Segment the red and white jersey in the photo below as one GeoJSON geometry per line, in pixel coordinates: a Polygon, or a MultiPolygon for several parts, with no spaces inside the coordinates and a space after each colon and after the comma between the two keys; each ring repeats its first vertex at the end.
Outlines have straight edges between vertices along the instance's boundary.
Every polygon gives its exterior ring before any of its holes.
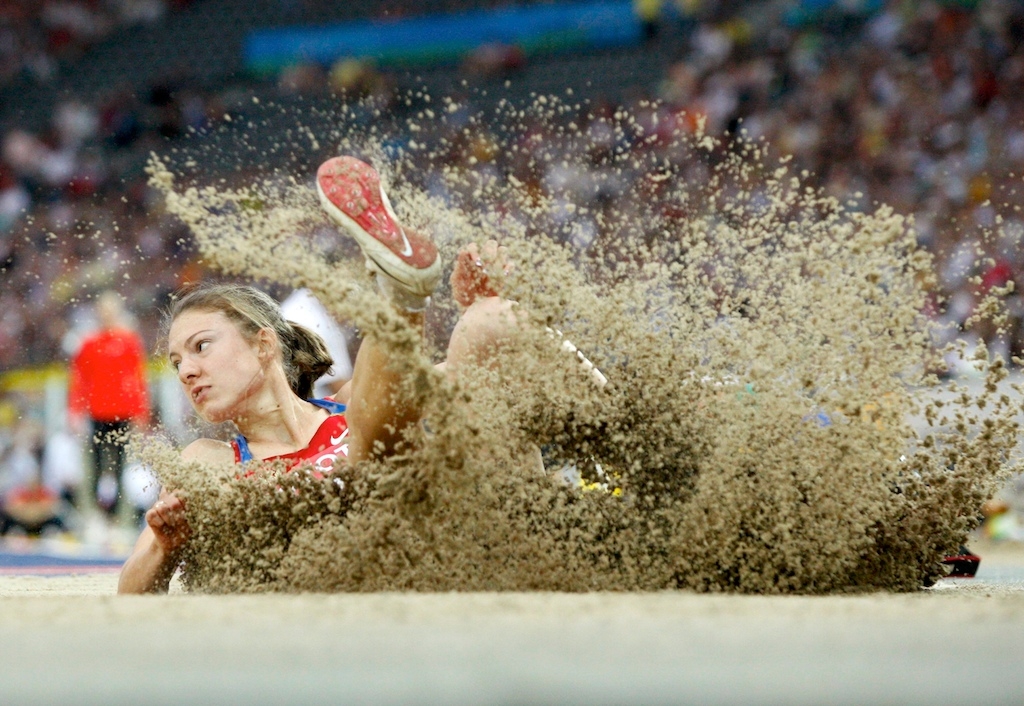
{"type": "MultiPolygon", "coordinates": [[[[267,458],[261,460],[269,462],[285,460],[289,469],[302,464],[311,464],[318,475],[330,472],[339,457],[347,458],[349,429],[343,412],[344,406],[331,400],[309,400],[312,402],[331,411],[331,415],[322,422],[306,447],[297,451],[267,458]]],[[[245,463],[254,459],[245,437],[240,434],[231,441],[236,463],[245,463]]]]}

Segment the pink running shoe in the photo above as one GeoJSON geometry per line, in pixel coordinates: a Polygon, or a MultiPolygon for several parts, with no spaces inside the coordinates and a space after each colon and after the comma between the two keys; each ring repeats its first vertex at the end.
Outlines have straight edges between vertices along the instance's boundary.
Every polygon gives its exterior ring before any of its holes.
{"type": "Polygon", "coordinates": [[[351,156],[339,156],[325,161],[318,169],[316,183],[321,203],[331,219],[357,240],[371,270],[391,281],[384,281],[378,276],[378,284],[395,302],[413,310],[423,308],[426,298],[431,295],[441,276],[441,261],[436,247],[430,239],[400,225],[380,182],[379,174],[369,165],[351,156]]]}

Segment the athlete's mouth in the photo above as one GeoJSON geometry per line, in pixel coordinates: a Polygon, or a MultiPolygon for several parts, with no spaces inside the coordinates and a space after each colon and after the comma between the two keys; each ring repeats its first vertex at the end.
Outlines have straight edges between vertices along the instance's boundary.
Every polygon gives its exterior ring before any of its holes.
{"type": "Polygon", "coordinates": [[[200,397],[205,396],[205,392],[210,388],[207,386],[199,386],[194,388],[191,392],[191,397],[193,402],[196,403],[200,401],[200,397]]]}

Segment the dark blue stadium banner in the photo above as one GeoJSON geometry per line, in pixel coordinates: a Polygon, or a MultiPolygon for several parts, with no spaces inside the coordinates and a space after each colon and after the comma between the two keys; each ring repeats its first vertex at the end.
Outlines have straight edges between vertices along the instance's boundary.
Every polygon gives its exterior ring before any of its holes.
{"type": "Polygon", "coordinates": [[[642,27],[634,12],[632,0],[519,7],[407,18],[364,20],[328,26],[263,29],[249,33],[244,48],[244,65],[254,73],[270,73],[295,64],[310,63],[329,65],[342,58],[374,59],[380,65],[417,65],[455,61],[479,46],[493,44],[516,46],[527,55],[570,49],[624,46],[642,41],[642,27]]]}

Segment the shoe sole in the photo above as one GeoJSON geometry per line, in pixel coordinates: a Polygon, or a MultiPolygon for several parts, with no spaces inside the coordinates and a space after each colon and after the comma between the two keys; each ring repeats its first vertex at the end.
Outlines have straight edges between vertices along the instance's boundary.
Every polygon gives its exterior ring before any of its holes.
{"type": "Polygon", "coordinates": [[[441,274],[441,262],[434,245],[418,234],[409,234],[399,223],[375,172],[367,165],[351,158],[334,158],[322,164],[318,172],[316,182],[317,192],[322,206],[330,218],[356,240],[365,256],[379,271],[397,282],[411,293],[420,296],[431,296],[441,274]],[[425,267],[419,267],[406,261],[335,204],[324,190],[321,181],[325,169],[340,162],[354,164],[350,170],[363,169],[373,178],[380,201],[379,205],[369,201],[357,216],[372,208],[382,208],[391,225],[400,232],[408,244],[410,255],[427,250],[433,253],[433,261],[425,267]],[[411,243],[415,240],[417,245],[411,243]]]}
{"type": "Polygon", "coordinates": [[[971,578],[975,577],[981,560],[977,555],[966,553],[956,555],[945,557],[941,563],[950,567],[950,571],[947,577],[952,578],[971,578]]]}

